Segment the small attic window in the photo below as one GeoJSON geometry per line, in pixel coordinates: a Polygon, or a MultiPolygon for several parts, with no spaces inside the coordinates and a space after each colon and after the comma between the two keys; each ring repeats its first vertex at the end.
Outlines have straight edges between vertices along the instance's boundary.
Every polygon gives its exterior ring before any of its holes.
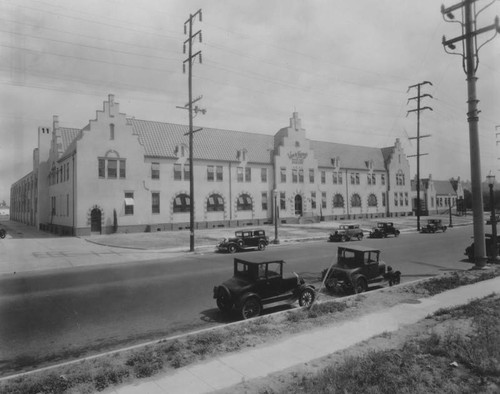
{"type": "Polygon", "coordinates": [[[115,138],[115,125],[111,123],[109,126],[110,130],[110,140],[114,140],[115,138]]]}
{"type": "Polygon", "coordinates": [[[180,157],[185,157],[187,154],[187,150],[188,152],[187,146],[183,144],[180,144],[176,146],[174,152],[177,157],[182,158],[180,157]]]}
{"type": "Polygon", "coordinates": [[[237,151],[237,159],[241,162],[246,162],[247,160],[247,151],[246,149],[242,149],[237,151]]]}
{"type": "Polygon", "coordinates": [[[339,168],[340,166],[340,158],[338,157],[334,157],[336,158],[331,158],[331,163],[334,168],[339,168]]]}

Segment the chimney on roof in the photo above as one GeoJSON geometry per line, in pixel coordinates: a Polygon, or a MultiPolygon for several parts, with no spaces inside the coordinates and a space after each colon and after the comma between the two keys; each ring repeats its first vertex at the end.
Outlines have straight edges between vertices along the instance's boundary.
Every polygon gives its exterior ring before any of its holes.
{"type": "Polygon", "coordinates": [[[58,115],[53,115],[53,130],[57,130],[59,127],[59,122],[58,115]]]}
{"type": "Polygon", "coordinates": [[[108,101],[110,106],[113,106],[114,102],[114,94],[109,94],[108,97],[108,101]]]}

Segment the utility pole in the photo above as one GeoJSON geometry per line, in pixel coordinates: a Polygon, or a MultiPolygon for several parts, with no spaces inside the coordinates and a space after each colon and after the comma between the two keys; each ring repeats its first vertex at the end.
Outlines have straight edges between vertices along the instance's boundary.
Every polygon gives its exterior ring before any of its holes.
{"type": "Polygon", "coordinates": [[[196,16],[198,16],[201,23],[202,19],[202,13],[200,8],[196,13],[192,14],[184,24],[184,34],[188,34],[188,38],[185,40],[183,48],[183,53],[186,54],[186,43],[188,46],[188,56],[183,63],[183,71],[185,74],[186,68],[186,62],[188,65],[188,103],[183,107],[179,107],[177,108],[187,109],[189,113],[189,132],[185,134],[189,135],[189,158],[190,180],[190,251],[194,252],[194,179],[193,156],[193,134],[202,129],[193,130],[193,112],[200,111],[205,114],[205,110],[200,110],[197,106],[193,109],[193,104],[202,98],[201,96],[194,100],[192,97],[192,70],[193,62],[197,57],[201,65],[202,61],[201,50],[193,54],[193,41],[198,35],[200,43],[202,40],[201,30],[199,30],[193,34],[193,26],[196,16]]]}
{"type": "Polygon", "coordinates": [[[434,110],[428,106],[421,107],[421,99],[425,97],[434,98],[429,94],[421,94],[421,86],[428,84],[432,86],[432,83],[428,81],[424,81],[422,82],[408,87],[408,92],[413,88],[417,88],[417,96],[408,99],[407,105],[411,100],[417,100],[417,108],[412,110],[407,111],[407,115],[412,112],[417,112],[417,136],[408,138],[411,140],[416,138],[417,142],[417,155],[410,155],[407,157],[417,157],[417,182],[416,186],[417,190],[417,205],[416,209],[417,219],[417,231],[420,231],[421,202],[420,197],[420,156],[427,155],[427,153],[423,154],[420,153],[420,139],[428,137],[431,135],[420,135],[420,112],[424,110],[434,110]]]}
{"type": "Polygon", "coordinates": [[[476,268],[483,268],[487,261],[485,244],[484,221],[484,213],[482,195],[482,187],[480,161],[480,150],[478,130],[479,112],[477,108],[476,85],[477,78],[476,73],[479,62],[478,53],[479,49],[494,38],[500,31],[499,19],[497,15],[493,24],[476,30],[476,19],[479,13],[490,6],[494,1],[476,12],[476,0],[465,0],[446,9],[442,4],[441,11],[443,18],[446,22],[456,22],[460,24],[462,29],[462,35],[448,40],[443,35],[442,44],[446,53],[462,56],[463,69],[467,77],[468,105],[467,119],[469,124],[469,134],[471,169],[471,177],[474,238],[474,260],[476,268]],[[479,35],[492,30],[495,34],[478,47],[477,39],[479,35]],[[455,21],[454,11],[461,9],[462,21],[455,21]],[[462,43],[462,53],[453,52],[458,42],[462,43]]]}

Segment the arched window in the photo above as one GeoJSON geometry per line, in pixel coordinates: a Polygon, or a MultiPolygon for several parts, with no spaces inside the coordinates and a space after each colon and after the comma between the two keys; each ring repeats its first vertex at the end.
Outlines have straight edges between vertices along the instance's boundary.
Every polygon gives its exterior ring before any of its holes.
{"type": "Polygon", "coordinates": [[[333,198],[333,207],[336,208],[343,208],[344,206],[344,199],[342,195],[340,194],[335,194],[333,198]]]}
{"type": "Polygon", "coordinates": [[[207,201],[207,211],[212,212],[224,211],[224,201],[222,197],[218,194],[213,194],[211,195],[210,195],[207,201]]]}
{"type": "Polygon", "coordinates": [[[237,210],[240,211],[245,211],[252,210],[252,201],[251,197],[247,194],[243,194],[238,198],[237,203],[237,210]]]}
{"type": "Polygon", "coordinates": [[[180,194],[175,197],[173,209],[174,213],[190,212],[190,205],[191,203],[189,195],[185,194],[180,194]]]}
{"type": "Polygon", "coordinates": [[[368,197],[368,206],[371,207],[376,207],[377,205],[377,198],[375,194],[370,194],[368,197]]]}
{"type": "Polygon", "coordinates": [[[360,194],[353,194],[351,198],[351,206],[354,207],[361,207],[361,199],[359,195],[360,194]]]}

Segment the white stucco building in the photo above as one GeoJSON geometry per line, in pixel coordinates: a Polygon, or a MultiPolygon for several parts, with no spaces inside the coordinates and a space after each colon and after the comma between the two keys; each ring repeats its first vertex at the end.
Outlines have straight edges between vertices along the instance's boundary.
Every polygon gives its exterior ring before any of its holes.
{"type": "Polygon", "coordinates": [[[111,94],[85,128],[60,128],[58,117],[54,115],[52,127],[38,127],[38,144],[33,153],[33,171],[11,186],[11,219],[61,234],[85,235],[91,233],[173,230],[189,227],[189,207],[194,202],[196,228],[255,225],[273,222],[275,217],[274,200],[277,206],[279,222],[284,223],[408,215],[412,211],[409,163],[399,141],[390,147],[376,148],[309,140],[297,113],[293,113],[288,126],[271,135],[207,128],[194,135],[193,169],[189,168],[188,126],[135,119],[119,112],[119,105],[111,94]],[[189,197],[189,180],[191,169],[194,176],[194,197],[189,197]]]}

